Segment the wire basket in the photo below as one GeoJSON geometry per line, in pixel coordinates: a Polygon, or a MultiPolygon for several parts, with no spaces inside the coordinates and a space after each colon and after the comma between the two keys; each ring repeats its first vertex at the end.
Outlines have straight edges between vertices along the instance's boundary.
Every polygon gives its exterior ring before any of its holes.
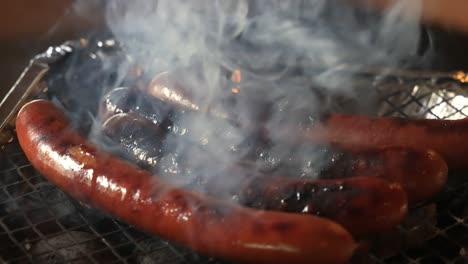
{"type": "MultiPolygon", "coordinates": [[[[0,157],[0,261],[8,263],[221,263],[214,259],[199,255],[184,247],[146,234],[98,210],[89,207],[73,199],[43,178],[29,163],[14,137],[14,133],[10,134],[2,137],[7,142],[1,146],[0,157]]],[[[468,184],[458,175],[450,175],[450,180],[445,190],[434,200],[412,209],[406,220],[393,232],[376,236],[372,240],[371,253],[363,253],[355,256],[352,263],[468,263],[468,184]]],[[[355,89],[369,95],[369,87],[378,102],[368,111],[380,115],[393,116],[456,119],[468,116],[468,95],[464,86],[468,79],[462,72],[450,73],[390,71],[383,77],[379,74],[383,69],[355,69],[349,66],[342,66],[335,74],[352,73],[356,75],[355,89]]],[[[77,45],[81,51],[74,50],[69,52],[82,52],[87,56],[106,56],[119,53],[115,51],[115,42],[80,40],[77,45]]],[[[47,91],[49,95],[51,86],[62,85],[63,74],[60,70],[67,62],[66,54],[60,54],[62,61],[54,62],[50,72],[39,85],[39,91],[47,91]]],[[[104,78],[99,78],[97,82],[109,84],[112,74],[104,78]]],[[[66,92],[55,90],[56,96],[66,92]]],[[[74,102],[61,102],[72,106],[74,102]]],[[[58,47],[51,47],[52,52],[58,47]]],[[[78,68],[77,77],[80,73],[78,68]]]]}

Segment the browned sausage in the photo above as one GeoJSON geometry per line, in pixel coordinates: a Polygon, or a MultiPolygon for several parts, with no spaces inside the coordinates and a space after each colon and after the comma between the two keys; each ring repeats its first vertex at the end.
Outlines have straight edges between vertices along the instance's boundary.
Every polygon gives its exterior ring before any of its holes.
{"type": "Polygon", "coordinates": [[[151,81],[147,87],[142,86],[140,89],[143,93],[181,109],[198,112],[202,112],[211,116],[231,121],[231,122],[236,123],[237,119],[233,113],[226,112],[222,107],[201,105],[201,104],[194,101],[187,84],[177,78],[175,78],[173,73],[163,72],[156,75],[151,81]]]}
{"type": "Polygon", "coordinates": [[[284,177],[276,177],[260,176],[252,179],[238,190],[238,198],[241,204],[254,208],[298,213],[313,214],[328,218],[341,224],[356,236],[360,236],[389,230],[399,224],[407,214],[407,196],[401,185],[373,177],[356,177],[345,179],[312,179],[284,177]]]}
{"type": "Polygon", "coordinates": [[[444,159],[437,153],[431,150],[418,149],[409,147],[388,147],[378,148],[369,146],[368,149],[362,148],[342,150],[343,155],[335,159],[335,162],[321,173],[325,177],[350,177],[358,175],[363,176],[372,176],[382,178],[392,182],[400,183],[406,191],[410,204],[424,201],[431,198],[442,190],[447,181],[448,168],[444,159]]]}
{"type": "MultiPolygon", "coordinates": [[[[289,131],[284,134],[289,136],[291,140],[298,140],[300,144],[304,143],[303,138],[310,142],[321,144],[332,144],[352,150],[393,146],[410,147],[418,149],[429,149],[439,153],[446,161],[450,169],[468,169],[468,148],[464,147],[468,130],[468,119],[460,120],[438,120],[385,117],[372,117],[361,115],[334,113],[330,113],[314,126],[303,131],[299,131],[299,135],[293,137],[296,128],[284,128],[289,131]]],[[[174,81],[169,80],[170,76],[167,72],[156,76],[143,92],[153,97],[170,103],[180,108],[195,111],[203,108],[195,103],[196,107],[189,107],[191,98],[180,92],[186,90],[174,81]],[[173,94],[181,96],[167,96],[173,94]]],[[[228,118],[229,114],[224,114],[220,117],[228,118]]],[[[434,157],[434,152],[428,156],[434,157]]]]}
{"type": "Polygon", "coordinates": [[[468,119],[456,120],[441,120],[415,119],[392,117],[372,117],[361,115],[356,115],[336,113],[332,113],[324,117],[322,121],[318,123],[312,128],[302,132],[300,137],[305,139],[310,142],[330,142],[348,149],[358,149],[368,147],[400,146],[427,149],[431,149],[439,153],[446,161],[449,169],[468,169],[468,149],[466,145],[468,138],[468,119]]]}
{"type": "MultiPolygon", "coordinates": [[[[391,147],[353,150],[345,150],[335,147],[326,148],[332,153],[324,163],[330,164],[319,173],[318,177],[335,178],[343,178],[361,176],[379,177],[395,183],[400,183],[406,190],[410,204],[428,200],[443,189],[447,179],[447,165],[441,156],[430,150],[422,150],[404,147],[391,147]]],[[[158,164],[158,160],[164,155],[161,145],[163,139],[159,127],[144,117],[133,113],[119,113],[106,120],[102,126],[103,133],[121,147],[124,155],[132,161],[145,168],[150,168],[158,164]]],[[[279,174],[292,174],[291,170],[300,170],[297,167],[293,167],[279,174]]],[[[239,186],[233,186],[233,190],[238,190],[239,186]]],[[[317,151],[323,151],[319,147],[317,151]]],[[[182,175],[186,178],[190,175],[182,175]]],[[[243,166],[247,166],[244,162],[243,166]]]]}
{"type": "Polygon", "coordinates": [[[155,123],[159,125],[164,122],[167,116],[169,116],[171,112],[171,107],[158,99],[147,100],[146,95],[128,87],[117,87],[106,93],[101,101],[99,108],[99,118],[103,121],[107,120],[111,115],[122,113],[137,113],[145,117],[155,123]]]}
{"type": "Polygon", "coordinates": [[[153,97],[158,99],[178,106],[183,108],[188,109],[195,111],[200,111],[201,109],[200,105],[194,102],[192,96],[183,84],[182,84],[168,72],[163,72],[158,74],[153,78],[144,92],[153,97]]]}
{"type": "Polygon", "coordinates": [[[346,263],[356,248],[356,244],[350,234],[340,225],[320,217],[265,211],[243,208],[174,186],[158,177],[153,177],[149,174],[110,154],[98,149],[75,131],[70,125],[62,110],[49,101],[37,100],[25,105],[18,114],[16,126],[19,143],[33,166],[51,181],[71,195],[106,211],[142,229],[165,238],[170,239],[212,256],[244,262],[259,263],[346,263]]]}
{"type": "Polygon", "coordinates": [[[188,115],[177,109],[174,109],[175,106],[157,98],[149,97],[146,94],[132,88],[126,87],[119,87],[113,89],[106,93],[100,103],[98,117],[100,122],[103,123],[111,117],[120,114],[128,113],[129,114],[140,115],[158,126],[160,130],[177,135],[184,134],[187,128],[181,127],[176,122],[181,115],[188,115]]]}
{"type": "Polygon", "coordinates": [[[101,132],[101,140],[105,145],[108,144],[112,149],[112,153],[117,154],[145,169],[152,169],[157,165],[164,154],[163,149],[163,142],[165,134],[160,127],[145,117],[132,113],[120,113],[112,116],[103,122],[100,128],[101,132]]]}
{"type": "MultiPolygon", "coordinates": [[[[252,174],[253,168],[244,163],[240,169],[227,170],[223,173],[229,177],[235,178],[233,184],[226,183],[226,177],[208,180],[206,189],[211,195],[225,197],[233,196],[238,198],[242,204],[259,209],[264,209],[303,213],[316,214],[338,222],[348,229],[352,234],[361,235],[386,230],[399,224],[407,212],[407,200],[405,191],[398,184],[392,183],[374,177],[369,173],[380,172],[371,168],[367,177],[360,177],[345,179],[319,180],[290,177],[273,177],[263,176],[257,177],[252,174]]],[[[104,132],[119,144],[130,159],[145,167],[158,164],[157,160],[166,153],[161,153],[157,132],[157,126],[153,123],[140,116],[133,114],[117,114],[108,119],[103,125],[104,132]]],[[[190,175],[172,175],[176,177],[185,177],[190,175]]],[[[356,169],[358,173],[366,169],[356,169]]]]}

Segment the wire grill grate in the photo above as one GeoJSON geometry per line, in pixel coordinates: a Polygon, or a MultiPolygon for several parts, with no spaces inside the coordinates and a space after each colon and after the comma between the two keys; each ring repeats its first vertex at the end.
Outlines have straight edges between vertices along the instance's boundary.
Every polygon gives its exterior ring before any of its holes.
{"type": "MultiPolygon", "coordinates": [[[[216,260],[201,256],[179,245],[152,237],[125,224],[99,211],[82,204],[71,198],[48,182],[32,168],[19,146],[17,140],[13,141],[2,146],[0,153],[0,262],[13,263],[205,263],[220,263],[216,260]]],[[[449,185],[435,200],[413,209],[405,222],[393,232],[372,238],[372,254],[356,255],[352,263],[400,264],[433,263],[468,263],[468,184],[458,175],[450,175],[449,185]]],[[[381,79],[367,76],[356,82],[357,91],[363,87],[372,88],[378,102],[370,112],[388,116],[458,119],[468,116],[468,99],[463,84],[452,78],[406,78],[392,77],[381,79]]]]}

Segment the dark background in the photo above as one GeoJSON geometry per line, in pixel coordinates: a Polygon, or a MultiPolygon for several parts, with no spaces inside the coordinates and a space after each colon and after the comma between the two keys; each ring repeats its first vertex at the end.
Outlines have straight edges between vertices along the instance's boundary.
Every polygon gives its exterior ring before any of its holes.
{"type": "Polygon", "coordinates": [[[16,80],[21,72],[28,63],[32,56],[45,50],[48,46],[61,43],[65,40],[77,38],[81,36],[85,36],[91,32],[97,30],[103,26],[101,1],[93,0],[85,0],[86,6],[71,6],[76,1],[68,0],[43,0],[39,1],[23,0],[16,0],[14,1],[2,1],[2,6],[0,9],[0,96],[3,96],[6,92],[16,80]]]}

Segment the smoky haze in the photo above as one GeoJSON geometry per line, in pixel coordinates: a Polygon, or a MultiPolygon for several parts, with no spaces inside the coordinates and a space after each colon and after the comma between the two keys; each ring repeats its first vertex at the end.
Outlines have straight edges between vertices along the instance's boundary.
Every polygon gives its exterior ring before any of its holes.
{"type": "Polygon", "coordinates": [[[234,176],[223,172],[246,157],[254,157],[249,171],[256,172],[271,168],[285,162],[297,164],[290,172],[291,176],[315,177],[313,166],[321,166],[323,153],[310,146],[292,146],[286,143],[285,136],[279,128],[287,124],[293,126],[310,126],[321,111],[323,102],[312,87],[318,86],[327,91],[350,93],[352,86],[351,76],[329,76],[334,69],[345,63],[361,67],[377,65],[393,66],[416,60],[420,34],[419,15],[422,8],[419,1],[398,1],[383,14],[364,7],[357,8],[346,1],[332,0],[291,1],[275,0],[239,1],[145,0],[125,1],[108,1],[106,12],[107,23],[117,40],[122,43],[127,53],[147,72],[155,74],[165,71],[176,72],[175,77],[184,83],[184,89],[188,90],[192,99],[205,109],[220,109],[235,116],[236,123],[229,119],[216,118],[204,112],[198,113],[186,112],[177,117],[177,126],[183,133],[171,133],[164,142],[171,153],[160,161],[161,174],[184,184],[191,180],[179,175],[201,175],[205,180],[215,177],[225,177],[220,184],[236,184],[234,176]],[[230,73],[239,69],[242,77],[240,84],[233,83],[230,73]],[[260,145],[255,138],[256,132],[268,137],[260,145]],[[184,165],[180,166],[180,156],[183,156],[184,165]],[[410,11],[413,15],[401,16],[410,11]],[[238,88],[234,94],[232,87],[238,88]]]}

